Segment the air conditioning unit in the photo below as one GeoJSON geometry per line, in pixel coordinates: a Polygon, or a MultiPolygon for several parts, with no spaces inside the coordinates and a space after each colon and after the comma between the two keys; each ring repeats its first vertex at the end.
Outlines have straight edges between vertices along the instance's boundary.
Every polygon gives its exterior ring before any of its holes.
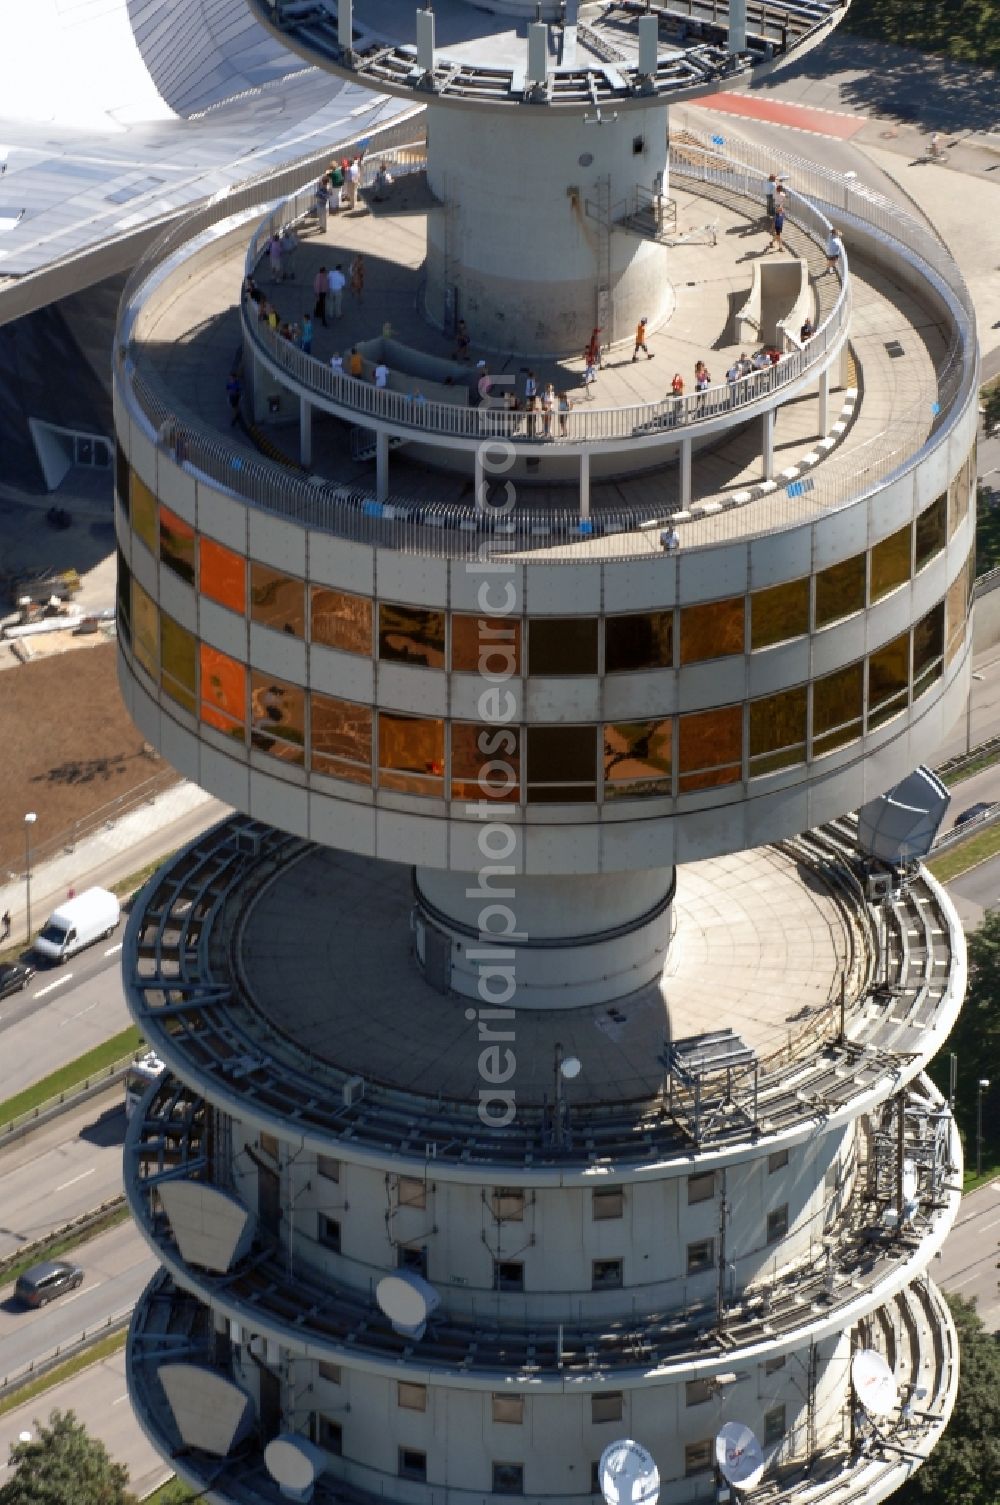
{"type": "Polygon", "coordinates": [[[364,1095],[365,1082],[363,1077],[359,1075],[354,1075],[345,1080],[342,1089],[342,1101],[344,1107],[353,1107],[361,1101],[364,1095]]]}
{"type": "Polygon", "coordinates": [[[866,885],[866,895],[869,901],[875,903],[888,902],[893,896],[895,884],[895,875],[890,871],[874,871],[867,874],[866,885]]]}

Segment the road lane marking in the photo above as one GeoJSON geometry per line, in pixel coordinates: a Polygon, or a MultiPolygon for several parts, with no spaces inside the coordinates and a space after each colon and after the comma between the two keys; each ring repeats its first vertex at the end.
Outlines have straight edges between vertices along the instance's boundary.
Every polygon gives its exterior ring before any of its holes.
{"type": "Polygon", "coordinates": [[[34,994],[32,998],[37,999],[42,997],[71,980],[74,974],[70,973],[66,973],[34,994]]]}
{"type": "Polygon", "coordinates": [[[78,1019],[98,1006],[102,1000],[98,999],[73,1015],[69,1017],[68,1022],[78,1019]]]}
{"type": "Polygon", "coordinates": [[[108,957],[114,955],[121,951],[123,946],[123,942],[120,942],[104,951],[103,956],[108,957]]]}
{"type": "Polygon", "coordinates": [[[994,1227],[1000,1225],[1000,1218],[998,1218],[976,1230],[979,1233],[983,1233],[994,1227]]]}
{"type": "Polygon", "coordinates": [[[70,1187],[95,1173],[96,1167],[91,1167],[90,1169],[76,1176],[62,1185],[56,1187],[56,1191],[59,1192],[70,1187]]]}
{"type": "Polygon", "coordinates": [[[128,1395],[127,1393],[112,1402],[112,1407],[116,1406],[123,1403],[129,1399],[128,1395]]]}

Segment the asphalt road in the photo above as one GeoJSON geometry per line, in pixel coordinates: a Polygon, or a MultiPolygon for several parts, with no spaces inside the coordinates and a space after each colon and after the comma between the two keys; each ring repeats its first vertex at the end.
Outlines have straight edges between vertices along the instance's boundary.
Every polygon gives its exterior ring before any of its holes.
{"type": "Polygon", "coordinates": [[[38,1420],[46,1421],[53,1409],[72,1410],[91,1436],[100,1438],[115,1461],[127,1465],[132,1490],[142,1498],[170,1477],[171,1471],[145,1438],[136,1421],[128,1401],[124,1374],[125,1358],[123,1350],[85,1370],[51,1391],[0,1417],[0,1489],[9,1475],[7,1462],[10,1447],[24,1431],[34,1431],[38,1420]]]}
{"type": "Polygon", "coordinates": [[[123,1090],[121,1083],[71,1114],[62,1116],[6,1150],[0,1158],[0,1259],[16,1253],[18,1249],[45,1236],[118,1195],[122,1186],[122,1147],[125,1129],[123,1090]]]}
{"type": "Polygon", "coordinates": [[[979,1315],[992,1331],[1000,1330],[1000,1271],[997,1267],[1000,1256],[1000,1181],[994,1181],[963,1198],[959,1216],[945,1243],[940,1258],[933,1262],[930,1274],[943,1289],[969,1299],[975,1296],[979,1315]]]}
{"type": "Polygon", "coordinates": [[[79,1339],[82,1333],[98,1329],[112,1315],[129,1311],[158,1266],[155,1259],[133,1225],[129,1221],[86,1243],[73,1256],[86,1272],[82,1286],[40,1309],[26,1309],[14,1301],[11,1284],[0,1289],[0,1382],[7,1376],[24,1371],[32,1362],[79,1339]]]}
{"type": "Polygon", "coordinates": [[[130,1023],[119,974],[124,919],[110,943],[99,943],[75,956],[62,966],[40,967],[27,990],[2,1001],[0,1009],[0,1099],[6,1099],[126,1028],[130,1023]]]}

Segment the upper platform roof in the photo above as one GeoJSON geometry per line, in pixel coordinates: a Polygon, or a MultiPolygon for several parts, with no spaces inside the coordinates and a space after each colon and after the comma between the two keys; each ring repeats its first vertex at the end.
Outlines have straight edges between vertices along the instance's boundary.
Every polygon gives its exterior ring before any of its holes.
{"type": "Polygon", "coordinates": [[[418,44],[417,0],[248,0],[251,10],[300,54],[392,93],[433,98],[448,104],[504,106],[523,104],[585,109],[613,105],[617,108],[709,92],[722,79],[745,78],[802,53],[824,39],[845,13],[850,0],[751,0],[746,6],[746,25],[730,37],[730,0],[674,0],[655,5],[635,0],[567,0],[563,5],[543,4],[536,11],[549,26],[544,52],[529,48],[528,29],[537,8],[517,0],[503,0],[489,8],[463,0],[437,0],[433,7],[433,38],[425,21],[418,44]],[[640,20],[652,16],[658,23],[655,44],[640,41],[640,20]]]}

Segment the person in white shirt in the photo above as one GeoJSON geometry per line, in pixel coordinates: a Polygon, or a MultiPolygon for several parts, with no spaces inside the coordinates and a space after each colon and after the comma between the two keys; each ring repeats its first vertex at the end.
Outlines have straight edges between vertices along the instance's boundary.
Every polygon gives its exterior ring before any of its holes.
{"type": "Polygon", "coordinates": [[[334,353],[330,359],[330,366],[335,375],[339,376],[343,374],[343,357],[341,353],[334,353]]]}
{"type": "Polygon", "coordinates": [[[375,387],[379,389],[384,389],[387,387],[389,374],[388,368],[384,361],[379,361],[374,369],[373,378],[375,387]]]}
{"type": "Polygon", "coordinates": [[[334,318],[341,318],[343,310],[343,293],[346,286],[346,276],[340,263],[328,272],[328,289],[334,318]]]}
{"type": "Polygon", "coordinates": [[[660,533],[660,539],[661,545],[665,552],[672,552],[678,550],[680,543],[680,539],[679,535],[674,527],[671,525],[660,533]]]}
{"type": "Polygon", "coordinates": [[[358,189],[360,180],[360,157],[356,157],[350,162],[346,176],[347,206],[350,211],[356,209],[358,189]]]}
{"type": "Polygon", "coordinates": [[[836,272],[839,267],[844,248],[842,240],[838,231],[833,229],[828,240],[826,248],[827,262],[826,275],[836,272]]]}

